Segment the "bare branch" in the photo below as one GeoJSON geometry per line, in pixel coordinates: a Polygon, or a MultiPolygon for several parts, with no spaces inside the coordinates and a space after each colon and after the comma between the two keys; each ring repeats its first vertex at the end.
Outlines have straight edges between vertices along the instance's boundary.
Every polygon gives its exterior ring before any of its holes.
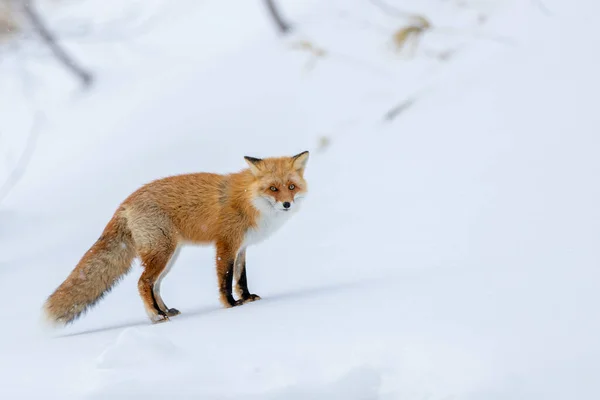
{"type": "Polygon", "coordinates": [[[284,21],[276,5],[275,4],[275,0],[265,0],[268,9],[271,16],[277,25],[280,33],[285,34],[291,31],[291,27],[288,23],[284,21]]]}
{"type": "Polygon", "coordinates": [[[63,65],[80,79],[84,86],[89,86],[92,82],[93,79],[91,74],[79,65],[59,44],[56,38],[46,25],[44,23],[35,9],[34,10],[33,0],[25,0],[23,4],[23,10],[25,15],[29,20],[36,32],[44,42],[50,49],[54,55],[63,65]]]}

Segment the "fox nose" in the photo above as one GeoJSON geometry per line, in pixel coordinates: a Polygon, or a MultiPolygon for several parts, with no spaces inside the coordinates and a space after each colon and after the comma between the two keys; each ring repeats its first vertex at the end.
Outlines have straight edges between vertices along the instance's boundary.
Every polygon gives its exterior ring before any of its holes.
{"type": "Polygon", "coordinates": [[[283,206],[285,209],[289,209],[291,205],[290,202],[285,202],[284,201],[283,206]]]}

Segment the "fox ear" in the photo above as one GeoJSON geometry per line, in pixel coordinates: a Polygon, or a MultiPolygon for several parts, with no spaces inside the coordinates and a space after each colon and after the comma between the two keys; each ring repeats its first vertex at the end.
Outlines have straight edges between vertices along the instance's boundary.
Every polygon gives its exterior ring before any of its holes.
{"type": "Polygon", "coordinates": [[[248,164],[253,175],[258,175],[260,172],[260,168],[263,161],[262,159],[246,156],[244,158],[247,163],[248,164]]]}
{"type": "Polygon", "coordinates": [[[292,157],[293,166],[295,170],[299,172],[301,174],[303,174],[305,168],[309,157],[309,153],[308,151],[304,151],[304,152],[298,154],[292,157]]]}

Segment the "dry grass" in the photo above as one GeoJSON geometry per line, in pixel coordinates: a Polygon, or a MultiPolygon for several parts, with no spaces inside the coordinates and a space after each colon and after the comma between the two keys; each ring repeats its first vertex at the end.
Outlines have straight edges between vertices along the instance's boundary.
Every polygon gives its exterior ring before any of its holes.
{"type": "Polygon", "coordinates": [[[316,57],[322,57],[326,55],[326,51],[324,49],[317,47],[309,41],[305,40],[301,40],[293,44],[292,45],[291,47],[298,50],[306,51],[310,53],[316,57]]]}
{"type": "Polygon", "coordinates": [[[18,23],[15,16],[14,6],[10,0],[0,0],[0,40],[2,40],[18,31],[19,27],[18,23]]]}
{"type": "Polygon", "coordinates": [[[413,42],[413,52],[419,40],[426,31],[430,30],[432,26],[428,19],[423,16],[416,15],[412,17],[409,24],[399,29],[394,33],[392,38],[394,46],[397,52],[403,51],[408,42],[413,42]]]}
{"type": "Polygon", "coordinates": [[[330,138],[326,136],[322,136],[318,139],[317,150],[317,151],[322,152],[326,151],[329,146],[330,146],[331,142],[330,138]]]}
{"type": "Polygon", "coordinates": [[[309,53],[310,57],[305,67],[305,70],[308,71],[314,68],[318,60],[324,58],[328,53],[322,48],[318,47],[311,42],[306,40],[301,40],[290,45],[292,49],[303,51],[309,53]]]}

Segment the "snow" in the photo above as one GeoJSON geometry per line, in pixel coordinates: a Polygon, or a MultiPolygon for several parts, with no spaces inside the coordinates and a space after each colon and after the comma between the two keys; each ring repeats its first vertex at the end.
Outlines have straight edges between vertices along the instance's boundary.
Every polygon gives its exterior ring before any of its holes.
{"type": "MultiPolygon", "coordinates": [[[[391,33],[402,23],[366,1],[279,1],[297,31],[291,38],[278,38],[261,2],[181,0],[175,8],[160,2],[131,2],[153,18],[139,34],[90,43],[74,38],[65,42],[98,76],[92,92],[82,92],[49,58],[40,63],[40,50],[6,54],[0,67],[0,145],[13,157],[24,149],[33,105],[44,113],[39,140],[23,178],[0,205],[0,302],[5,305],[0,332],[0,398],[163,398],[252,399],[596,399],[600,397],[599,247],[600,221],[598,77],[600,33],[595,18],[600,6],[592,0],[566,2],[505,0],[469,2],[431,0],[388,2],[428,17],[441,30],[422,39],[414,59],[408,60],[391,50],[391,33]],[[212,247],[185,247],[160,289],[165,302],[183,313],[165,324],[150,325],[137,292],[140,264],[102,301],[74,325],[54,331],[40,324],[42,302],[59,285],[99,235],[120,201],[143,183],[169,174],[197,171],[227,172],[245,168],[244,156],[291,155],[311,150],[306,172],[310,192],[298,214],[266,241],[247,250],[249,288],[263,300],[227,310],[219,304],[212,247]],[[310,68],[310,55],[293,47],[301,39],[327,51],[310,68]],[[392,121],[382,120],[387,110],[411,98],[413,102],[392,121]],[[425,54],[424,49],[451,53],[446,62],[425,54]],[[29,81],[29,98],[19,85],[29,81]]],[[[53,22],[130,15],[116,5],[88,0],[46,7],[53,22]]]]}

